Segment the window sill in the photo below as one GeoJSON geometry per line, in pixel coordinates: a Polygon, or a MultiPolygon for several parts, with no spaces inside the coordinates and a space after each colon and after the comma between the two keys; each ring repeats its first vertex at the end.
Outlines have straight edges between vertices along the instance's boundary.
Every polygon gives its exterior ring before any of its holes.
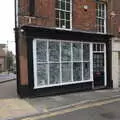
{"type": "Polygon", "coordinates": [[[85,80],[83,81],[71,82],[66,83],[62,83],[50,85],[39,86],[39,85],[34,87],[34,89],[45,88],[55,87],[59,86],[70,85],[76,84],[89,82],[93,82],[93,80],[85,80]]]}
{"type": "Polygon", "coordinates": [[[64,28],[60,28],[56,27],[57,30],[63,30],[68,31],[72,31],[72,28],[68,29],[64,28]]]}

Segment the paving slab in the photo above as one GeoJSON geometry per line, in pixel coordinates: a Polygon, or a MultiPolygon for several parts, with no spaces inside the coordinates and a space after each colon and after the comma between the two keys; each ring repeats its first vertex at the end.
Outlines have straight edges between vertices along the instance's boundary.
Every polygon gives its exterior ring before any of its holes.
{"type": "Polygon", "coordinates": [[[26,101],[21,99],[16,98],[14,99],[0,99],[0,120],[4,120],[13,119],[26,116],[33,115],[38,113],[38,111],[27,102],[26,101]]]}

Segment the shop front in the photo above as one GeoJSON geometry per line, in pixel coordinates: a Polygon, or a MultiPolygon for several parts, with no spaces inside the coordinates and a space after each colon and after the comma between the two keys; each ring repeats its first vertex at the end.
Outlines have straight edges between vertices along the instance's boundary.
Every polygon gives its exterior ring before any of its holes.
{"type": "MultiPolygon", "coordinates": [[[[102,88],[109,88],[112,86],[111,77],[111,45],[110,36],[108,35],[92,33],[88,33],[77,31],[65,31],[53,29],[33,27],[31,27],[25,26],[20,29],[23,29],[24,33],[22,33],[25,38],[27,50],[27,54],[26,58],[28,62],[28,84],[24,86],[23,88],[19,81],[18,84],[18,89],[20,95],[23,96],[34,96],[36,95],[41,96],[58,94],[72,92],[102,88]],[[24,93],[28,93],[26,95],[22,94],[24,93]]],[[[18,80],[21,81],[21,79],[18,80]]]]}

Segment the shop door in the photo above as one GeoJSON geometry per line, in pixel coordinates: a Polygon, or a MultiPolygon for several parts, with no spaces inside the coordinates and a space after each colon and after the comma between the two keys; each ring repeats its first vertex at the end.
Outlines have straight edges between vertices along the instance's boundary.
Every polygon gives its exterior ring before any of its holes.
{"type": "Polygon", "coordinates": [[[105,82],[103,81],[105,81],[105,77],[104,64],[104,53],[93,53],[93,71],[94,85],[95,88],[99,87],[103,87],[105,82]]]}

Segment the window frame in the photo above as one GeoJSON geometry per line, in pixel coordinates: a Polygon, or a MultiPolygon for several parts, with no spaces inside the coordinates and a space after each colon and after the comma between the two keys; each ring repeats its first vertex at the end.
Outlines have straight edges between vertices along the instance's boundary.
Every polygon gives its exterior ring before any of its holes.
{"type": "MultiPolygon", "coordinates": [[[[70,11],[59,9],[61,8],[56,8],[56,4],[55,7],[55,23],[56,29],[65,30],[71,31],[72,29],[72,0],[70,0],[70,11]],[[70,23],[70,28],[66,28],[66,24],[65,27],[61,27],[59,22],[59,26],[56,25],[56,18],[57,20],[56,15],[56,10],[58,10],[59,12],[59,18],[58,18],[60,22],[60,20],[64,20],[66,22],[68,20],[64,19],[61,19],[60,15],[60,11],[68,12],[70,13],[70,21],[69,19],[70,23]]],[[[58,1],[60,1],[62,0],[58,0],[58,1]]],[[[56,3],[57,1],[57,0],[56,0],[56,3]]],[[[66,3],[66,2],[65,1],[65,3],[66,3]]],[[[65,4],[65,6],[66,6],[66,5],[65,4]]]]}
{"type": "Polygon", "coordinates": [[[35,16],[35,0],[29,0],[29,16],[32,16],[30,17],[35,16]]]}
{"type": "MultiPolygon", "coordinates": [[[[107,19],[106,18],[107,18],[107,6],[105,2],[96,2],[96,31],[97,31],[97,33],[106,34],[107,31],[107,24],[106,23],[107,22],[107,19]],[[99,12],[102,12],[103,10],[102,9],[99,9],[99,7],[97,7],[97,6],[104,5],[104,17],[102,17],[102,14],[101,17],[97,15],[100,14],[99,12]],[[102,23],[100,24],[97,23],[97,20],[104,20],[104,25],[102,25],[102,23]],[[104,32],[102,31],[102,26],[104,27],[104,32]],[[97,13],[99,13],[97,14],[97,13]],[[98,27],[98,28],[97,27],[98,27]],[[100,29],[100,30],[99,30],[100,29]]],[[[102,7],[101,8],[102,8],[102,7]]]]}
{"type": "MultiPolygon", "coordinates": [[[[81,83],[91,82],[95,81],[93,79],[93,44],[96,44],[93,42],[87,42],[73,41],[59,40],[51,39],[53,40],[49,39],[42,39],[36,38],[34,39],[33,40],[33,62],[34,78],[34,89],[43,88],[53,87],[56,86],[69,85],[81,83]],[[58,84],[53,84],[41,85],[37,85],[37,55],[36,46],[37,40],[42,41],[47,41],[47,52],[49,52],[48,49],[48,43],[52,41],[57,42],[59,42],[60,46],[59,44],[60,50],[60,62],[58,62],[60,65],[60,83],[58,84]],[[82,63],[82,80],[80,81],[73,81],[73,62],[74,64],[73,57],[73,49],[72,47],[73,43],[88,44],[89,44],[89,53],[90,51],[89,56],[90,56],[89,61],[83,61],[83,59],[80,59],[82,60],[78,62],[81,63],[82,63]],[[67,42],[71,44],[71,53],[72,55],[70,63],[71,63],[71,71],[72,75],[71,73],[72,79],[71,77],[72,82],[68,82],[64,83],[62,81],[62,77],[61,79],[62,75],[62,63],[68,63],[68,61],[66,62],[61,62],[61,43],[64,42],[66,43],[67,42]],[[83,77],[84,73],[83,72],[83,63],[85,62],[89,62],[90,68],[90,76],[89,78],[91,79],[87,80],[84,80],[83,77]]],[[[105,53],[106,51],[105,47],[105,43],[101,43],[99,44],[104,44],[104,51],[101,51],[105,53]]],[[[48,84],[49,82],[49,71],[47,75],[48,79],[48,84]]],[[[49,58],[49,54],[47,54],[47,61],[49,58]]],[[[48,65],[48,72],[49,70],[49,63],[48,65]]],[[[79,61],[74,61],[77,62],[79,61]]],[[[83,54],[82,55],[83,57],[83,54]]],[[[106,67],[105,68],[106,70],[106,67]]]]}
{"type": "Polygon", "coordinates": [[[95,49],[93,48],[92,47],[93,51],[92,49],[93,54],[96,53],[103,53],[104,55],[104,75],[105,73],[104,80],[104,85],[107,86],[107,60],[106,47],[107,47],[105,43],[97,42],[99,43],[93,43],[93,47],[95,45],[96,46],[95,49]],[[98,51],[97,46],[100,45],[100,49],[98,51]],[[102,46],[103,46],[103,47],[102,48],[102,46]]]}

